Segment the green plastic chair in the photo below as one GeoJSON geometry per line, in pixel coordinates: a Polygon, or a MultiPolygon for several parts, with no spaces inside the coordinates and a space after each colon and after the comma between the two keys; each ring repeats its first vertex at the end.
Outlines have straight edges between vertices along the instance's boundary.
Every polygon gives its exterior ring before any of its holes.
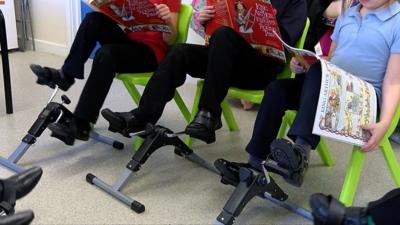
{"type": "MultiPolygon", "coordinates": [[[[136,86],[137,85],[146,86],[153,72],[147,72],[145,73],[120,73],[116,75],[116,78],[122,81],[134,102],[138,105],[140,101],[141,95],[136,86]]],[[[177,31],[177,35],[175,43],[185,43],[187,39],[190,21],[192,14],[192,9],[191,5],[186,4],[182,4],[180,9],[178,21],[177,31]]],[[[174,99],[184,118],[188,122],[190,121],[191,115],[180,94],[176,90],[174,97],[174,99]]],[[[134,148],[137,149],[142,143],[144,139],[136,138],[134,148]]]]}
{"type": "MultiPolygon", "coordinates": [[[[347,206],[351,206],[355,195],[365,160],[366,154],[369,154],[361,151],[360,147],[356,146],[353,146],[352,154],[350,159],[345,177],[339,199],[343,203],[347,206]]],[[[392,148],[389,138],[395,130],[399,120],[400,116],[400,105],[398,105],[396,114],[395,115],[388,130],[379,145],[379,147],[383,154],[387,165],[390,171],[395,183],[396,187],[400,187],[400,167],[392,148]]]]}

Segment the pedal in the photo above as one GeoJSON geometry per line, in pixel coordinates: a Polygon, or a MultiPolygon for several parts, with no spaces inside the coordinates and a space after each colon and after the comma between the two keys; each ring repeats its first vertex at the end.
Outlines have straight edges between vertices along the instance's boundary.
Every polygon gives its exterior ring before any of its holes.
{"type": "Polygon", "coordinates": [[[290,171],[279,166],[276,161],[269,159],[263,162],[263,169],[268,170],[266,171],[271,172],[281,176],[285,181],[295,186],[300,187],[302,183],[303,176],[301,176],[296,172],[290,172],[290,171]]]}
{"type": "Polygon", "coordinates": [[[229,162],[227,160],[221,159],[217,159],[214,163],[215,168],[220,172],[221,178],[221,183],[225,184],[226,185],[230,185],[237,186],[237,185],[240,181],[239,175],[239,171],[240,167],[237,167],[229,166],[229,162]]]}
{"type": "Polygon", "coordinates": [[[74,134],[70,132],[66,132],[67,127],[65,125],[57,123],[53,123],[48,125],[49,130],[53,131],[52,132],[50,136],[58,139],[65,143],[67,145],[73,145],[75,140],[74,134]]]}

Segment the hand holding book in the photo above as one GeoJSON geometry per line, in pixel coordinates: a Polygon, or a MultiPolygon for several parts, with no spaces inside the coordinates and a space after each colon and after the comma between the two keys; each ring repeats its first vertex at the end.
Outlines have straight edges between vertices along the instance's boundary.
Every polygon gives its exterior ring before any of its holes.
{"type": "Polygon", "coordinates": [[[168,7],[164,4],[160,4],[157,6],[148,0],[87,0],[88,4],[95,9],[103,13],[108,16],[127,29],[134,32],[143,30],[158,31],[167,33],[171,32],[170,27],[167,25],[171,20],[170,12],[168,7]]]}
{"type": "Polygon", "coordinates": [[[202,24],[206,24],[205,23],[213,18],[215,14],[215,7],[213,5],[209,5],[199,11],[198,17],[198,21],[202,24]]]}
{"type": "Polygon", "coordinates": [[[169,7],[165,4],[155,4],[155,6],[156,12],[158,17],[165,21],[166,24],[171,24],[171,13],[169,7]]]}

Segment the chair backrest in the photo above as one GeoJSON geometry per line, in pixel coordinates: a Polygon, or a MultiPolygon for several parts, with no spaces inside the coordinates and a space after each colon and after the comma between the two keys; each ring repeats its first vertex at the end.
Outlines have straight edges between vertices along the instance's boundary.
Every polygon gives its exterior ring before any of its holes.
{"type": "MultiPolygon", "coordinates": [[[[287,56],[287,63],[284,69],[281,73],[277,75],[277,79],[289,78],[294,77],[294,75],[291,71],[290,69],[290,65],[291,55],[287,56]]],[[[294,47],[302,49],[304,46],[310,24],[310,20],[307,18],[305,26],[301,37],[298,41],[294,47]]]]}
{"type": "Polygon", "coordinates": [[[181,4],[178,21],[177,30],[177,36],[175,42],[176,43],[185,43],[187,39],[190,21],[192,16],[192,12],[193,10],[191,5],[185,4],[181,4]]]}

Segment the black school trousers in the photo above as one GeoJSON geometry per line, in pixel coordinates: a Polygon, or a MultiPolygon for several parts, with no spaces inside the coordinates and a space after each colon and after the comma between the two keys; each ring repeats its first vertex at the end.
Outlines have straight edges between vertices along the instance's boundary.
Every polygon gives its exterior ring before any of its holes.
{"type": "Polygon", "coordinates": [[[95,123],[98,117],[101,108],[108,93],[116,73],[134,73],[154,71],[158,65],[156,57],[151,48],[142,43],[131,41],[126,34],[113,20],[101,13],[95,12],[88,14],[82,22],[79,28],[69,53],[62,67],[64,73],[75,78],[84,79],[84,65],[98,41],[102,47],[96,53],[93,62],[90,74],[82,92],[74,113],[74,116],[91,123],[95,123]]]}
{"type": "Polygon", "coordinates": [[[321,81],[321,67],[319,62],[310,67],[308,73],[299,75],[294,79],[287,79],[277,80],[268,85],[265,90],[264,97],[260,106],[255,123],[251,139],[245,150],[251,155],[262,159],[266,159],[270,153],[270,145],[277,135],[282,122],[282,118],[287,110],[296,110],[298,111],[295,119],[288,132],[288,137],[295,141],[297,137],[300,137],[308,142],[314,150],[318,144],[320,139],[319,136],[312,134],[312,130],[319,96],[321,81]]]}
{"type": "Polygon", "coordinates": [[[221,113],[221,109],[220,105],[227,94],[229,87],[236,87],[245,89],[262,90],[270,83],[283,68],[283,63],[261,55],[246,42],[246,40],[233,30],[227,27],[221,27],[214,32],[210,39],[208,47],[190,44],[179,44],[172,48],[157,70],[153,75],[147,85],[142,96],[139,106],[135,111],[137,118],[149,123],[156,123],[162,114],[166,103],[173,98],[176,88],[184,84],[186,78],[186,74],[196,78],[204,78],[204,84],[199,104],[200,109],[204,108],[210,111],[214,115],[219,117],[221,113]]]}

